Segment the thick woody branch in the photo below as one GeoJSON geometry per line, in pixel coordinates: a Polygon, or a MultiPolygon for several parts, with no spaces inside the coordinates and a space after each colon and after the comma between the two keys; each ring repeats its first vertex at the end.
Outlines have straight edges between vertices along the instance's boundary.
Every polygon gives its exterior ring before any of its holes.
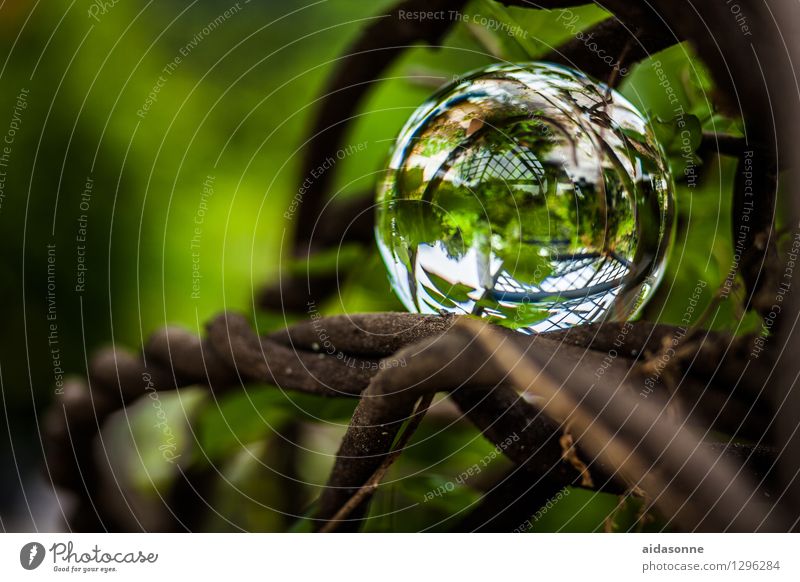
{"type": "Polygon", "coordinates": [[[763,502],[753,483],[739,473],[718,454],[704,447],[696,434],[671,420],[667,411],[625,388],[625,383],[593,382],[587,374],[559,358],[544,361],[535,354],[530,356],[489,327],[473,322],[463,321],[482,343],[486,351],[508,375],[508,379],[519,388],[543,397],[542,411],[550,418],[567,423],[576,443],[593,458],[601,459],[615,469],[615,474],[633,486],[643,489],[664,514],[685,529],[717,531],[725,530],[744,531],[785,530],[787,525],[780,517],[771,514],[769,505],[763,502]]]}
{"type": "MultiPolygon", "coordinates": [[[[579,445],[591,453],[587,460],[588,471],[597,473],[600,487],[622,489],[621,483],[644,486],[655,493],[660,507],[672,511],[682,524],[705,529],[740,528],[743,520],[763,516],[763,507],[756,505],[740,519],[735,513],[716,515],[709,520],[687,512],[679,502],[696,489],[710,496],[712,486],[701,481],[705,475],[688,474],[677,460],[681,454],[694,466],[707,461],[712,468],[714,487],[731,476],[726,464],[687,430],[671,423],[663,407],[654,400],[643,400],[626,386],[629,365],[619,362],[608,368],[600,385],[587,378],[592,365],[581,365],[588,352],[540,337],[532,339],[492,329],[495,344],[481,346],[471,337],[455,330],[401,350],[395,357],[408,359],[409,366],[405,374],[379,372],[364,393],[340,449],[328,486],[323,494],[317,518],[325,523],[363,484],[387,454],[402,422],[407,419],[417,398],[432,391],[448,391],[473,422],[518,465],[564,485],[573,484],[582,474],[571,464],[564,462],[559,436],[562,423],[581,427],[579,445]],[[502,384],[511,381],[523,389],[522,378],[538,378],[534,383],[544,394],[535,404],[543,414],[502,384]],[[554,378],[581,378],[573,383],[573,395],[563,395],[554,378]],[[656,476],[673,470],[682,477],[676,483],[656,476]],[[647,411],[648,425],[633,417],[633,410],[647,411]],[[517,444],[507,444],[511,434],[525,435],[517,444]],[[616,414],[616,407],[632,409],[625,417],[616,414]],[[611,434],[623,434],[621,443],[606,436],[611,434]],[[587,398],[593,405],[586,410],[587,398]]],[[[355,529],[366,508],[362,507],[339,526],[340,530],[355,529]]],[[[736,504],[742,502],[752,491],[744,481],[734,487],[736,504]]]]}

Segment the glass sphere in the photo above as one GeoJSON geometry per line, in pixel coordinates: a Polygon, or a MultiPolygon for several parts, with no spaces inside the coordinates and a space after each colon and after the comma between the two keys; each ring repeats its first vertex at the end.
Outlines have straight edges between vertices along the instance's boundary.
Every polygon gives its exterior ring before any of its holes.
{"type": "Polygon", "coordinates": [[[540,332],[608,319],[627,320],[647,302],[662,274],[672,236],[673,186],[666,159],[644,116],[619,93],[569,68],[542,63],[488,67],[446,87],[420,107],[405,125],[396,143],[377,197],[376,238],[394,290],[410,312],[478,314],[521,331],[540,332]]]}

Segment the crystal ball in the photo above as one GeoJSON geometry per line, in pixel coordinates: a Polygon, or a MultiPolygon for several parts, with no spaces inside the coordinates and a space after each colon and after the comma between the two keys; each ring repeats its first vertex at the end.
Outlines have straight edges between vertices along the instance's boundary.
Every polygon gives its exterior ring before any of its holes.
{"type": "Polygon", "coordinates": [[[452,83],[423,104],[409,119],[396,142],[377,193],[376,238],[394,290],[409,312],[472,314],[524,332],[542,332],[605,320],[628,320],[648,301],[662,275],[673,232],[673,186],[666,157],[644,115],[619,93],[577,71],[545,63],[491,66],[452,83]]]}

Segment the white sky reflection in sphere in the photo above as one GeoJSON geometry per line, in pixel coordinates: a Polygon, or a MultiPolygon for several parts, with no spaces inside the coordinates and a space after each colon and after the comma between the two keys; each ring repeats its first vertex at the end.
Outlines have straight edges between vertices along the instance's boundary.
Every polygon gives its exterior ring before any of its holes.
{"type": "Polygon", "coordinates": [[[421,106],[407,123],[395,145],[386,175],[379,185],[376,236],[393,288],[409,311],[425,313],[446,312],[479,315],[521,331],[545,331],[608,319],[627,320],[648,300],[662,275],[672,233],[673,186],[665,157],[643,115],[621,95],[575,71],[543,62],[489,67],[448,86],[421,106]]]}

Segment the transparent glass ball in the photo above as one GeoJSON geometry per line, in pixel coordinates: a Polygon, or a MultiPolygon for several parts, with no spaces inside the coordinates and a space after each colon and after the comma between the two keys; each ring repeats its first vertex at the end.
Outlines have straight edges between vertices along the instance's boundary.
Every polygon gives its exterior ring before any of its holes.
{"type": "Polygon", "coordinates": [[[394,147],[388,169],[378,188],[376,238],[394,290],[410,312],[478,314],[523,332],[546,331],[607,319],[624,320],[634,315],[650,297],[663,272],[672,236],[673,186],[664,154],[644,116],[620,94],[569,68],[541,63],[488,67],[446,87],[420,107],[405,125],[394,147]]]}

